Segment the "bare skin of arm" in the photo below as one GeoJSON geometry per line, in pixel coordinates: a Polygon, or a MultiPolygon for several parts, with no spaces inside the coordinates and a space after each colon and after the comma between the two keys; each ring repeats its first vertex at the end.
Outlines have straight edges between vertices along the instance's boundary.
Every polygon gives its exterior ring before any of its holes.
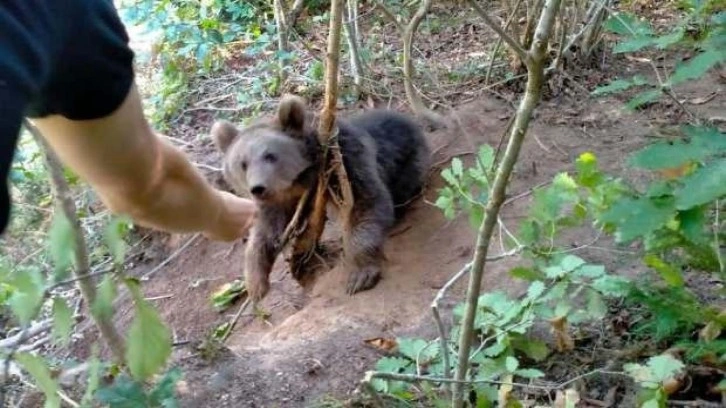
{"type": "Polygon", "coordinates": [[[121,106],[113,113],[107,117],[95,120],[72,121],[58,115],[32,120],[62,161],[91,185],[112,212],[129,215],[140,225],[172,232],[201,232],[209,238],[217,240],[230,241],[240,238],[249,230],[257,210],[253,202],[213,188],[193,166],[182,152],[154,132],[144,117],[138,91],[134,85],[121,106]]]}

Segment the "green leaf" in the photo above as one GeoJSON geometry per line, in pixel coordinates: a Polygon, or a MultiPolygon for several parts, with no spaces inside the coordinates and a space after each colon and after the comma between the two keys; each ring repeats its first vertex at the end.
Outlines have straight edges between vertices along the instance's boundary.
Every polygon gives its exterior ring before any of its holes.
{"type": "Polygon", "coordinates": [[[107,227],[104,236],[105,242],[114,260],[117,265],[123,264],[126,251],[126,245],[124,238],[128,231],[130,222],[128,218],[124,217],[114,217],[107,227]]]}
{"type": "Polygon", "coordinates": [[[546,289],[545,284],[541,281],[535,281],[530,284],[527,293],[527,299],[534,301],[538,300],[541,295],[543,294],[546,289]]]}
{"type": "Polygon", "coordinates": [[[556,306],[555,307],[554,313],[556,317],[562,317],[567,316],[572,309],[572,305],[568,302],[563,300],[559,302],[558,302],[556,306]]]}
{"type": "Polygon", "coordinates": [[[172,338],[169,330],[163,323],[156,310],[144,299],[137,282],[127,279],[126,283],[134,300],[136,315],[130,327],[128,334],[126,357],[129,370],[135,379],[142,381],[157,373],[165,364],[171,353],[172,338]]]}
{"type": "Polygon", "coordinates": [[[45,401],[44,408],[61,408],[61,400],[57,393],[59,389],[58,385],[54,380],[48,367],[43,359],[37,356],[24,352],[20,352],[15,355],[15,359],[34,379],[38,387],[45,395],[45,401]]]}
{"type": "Polygon", "coordinates": [[[514,372],[518,369],[519,365],[519,361],[515,357],[511,356],[507,356],[505,360],[505,364],[508,371],[513,373],[514,372]]]}
{"type": "Polygon", "coordinates": [[[615,203],[611,208],[601,215],[600,221],[613,224],[617,227],[615,235],[617,241],[621,243],[628,242],[638,237],[641,237],[649,234],[660,228],[673,218],[675,214],[675,208],[673,200],[665,200],[657,202],[647,198],[639,197],[637,198],[624,198],[615,203]]]}
{"type": "Polygon", "coordinates": [[[582,277],[590,278],[594,279],[605,275],[605,267],[602,265],[593,265],[589,264],[581,267],[576,270],[576,275],[582,277]]]}
{"type": "Polygon", "coordinates": [[[478,230],[482,223],[484,218],[484,207],[477,205],[473,205],[469,211],[469,219],[470,225],[474,230],[478,230]]]}
{"type": "Polygon", "coordinates": [[[633,165],[640,168],[650,170],[657,170],[669,168],[679,167],[695,160],[700,160],[710,153],[708,149],[694,143],[685,143],[678,140],[673,142],[661,142],[652,144],[634,153],[629,159],[629,164],[633,165]]]}
{"type": "Polygon", "coordinates": [[[461,160],[457,157],[454,157],[451,162],[451,167],[453,175],[457,177],[461,177],[463,174],[463,164],[461,160]]]}
{"type": "Polygon", "coordinates": [[[212,294],[211,298],[214,308],[220,311],[224,310],[230,306],[233,302],[239,298],[246,289],[245,282],[239,278],[231,282],[226,283],[212,294]]]}
{"type": "Polygon", "coordinates": [[[706,220],[703,207],[694,207],[684,211],[679,211],[677,216],[679,220],[683,236],[688,240],[693,243],[699,244],[703,243],[706,239],[704,232],[704,225],[706,224],[706,220]]]}
{"type": "Polygon", "coordinates": [[[101,319],[110,319],[113,315],[114,311],[113,307],[113,303],[116,297],[117,292],[116,284],[112,275],[106,275],[102,280],[97,291],[97,296],[91,308],[92,313],[97,317],[101,319]]]}
{"type": "Polygon", "coordinates": [[[647,254],[643,259],[645,264],[657,271],[665,282],[674,287],[683,287],[684,283],[683,277],[681,271],[676,268],[672,265],[662,260],[661,258],[654,254],[647,254]]]}
{"type": "Polygon", "coordinates": [[[592,287],[604,295],[609,296],[624,296],[628,294],[630,290],[630,282],[626,277],[607,275],[593,281],[592,287]]]}
{"type": "Polygon", "coordinates": [[[52,314],[53,312],[53,336],[64,345],[68,344],[74,323],[73,315],[73,311],[62,298],[56,297],[53,301],[52,314]]]}
{"type": "Polygon", "coordinates": [[[426,340],[420,339],[398,338],[397,340],[399,352],[412,361],[422,363],[426,363],[438,356],[439,351],[439,347],[438,343],[433,343],[429,344],[426,340]]]}
{"type": "Polygon", "coordinates": [[[586,263],[583,259],[579,257],[574,255],[568,254],[562,260],[560,264],[562,266],[563,270],[569,273],[582,266],[586,263]]]}
{"type": "MultiPolygon", "coordinates": [[[[376,370],[381,372],[394,373],[404,373],[413,371],[415,369],[410,361],[406,359],[394,357],[385,357],[376,362],[376,370]]],[[[398,381],[389,381],[377,379],[371,382],[373,386],[378,392],[392,393],[399,391],[405,390],[408,388],[408,384],[398,381]]]]}
{"type": "Polygon", "coordinates": [[[89,359],[88,366],[88,381],[86,390],[80,404],[84,408],[91,408],[94,395],[98,389],[100,383],[102,366],[100,361],[97,356],[98,352],[97,349],[97,345],[93,345],[91,355],[93,356],[89,359]]]}
{"type": "Polygon", "coordinates": [[[498,356],[502,354],[507,348],[508,347],[506,343],[500,341],[491,346],[486,348],[482,351],[485,356],[493,358],[498,356]]]}
{"type": "Polygon", "coordinates": [[[669,47],[677,43],[683,39],[685,32],[684,26],[678,26],[673,32],[663,36],[659,37],[655,40],[656,44],[660,49],[664,49],[669,47]]]}
{"type": "Polygon", "coordinates": [[[603,299],[601,295],[598,291],[590,289],[591,290],[587,290],[587,306],[588,312],[593,319],[601,319],[605,317],[607,313],[608,309],[606,304],[603,299]]]}
{"type": "Polygon", "coordinates": [[[132,408],[145,407],[149,406],[146,395],[141,385],[130,379],[125,375],[121,375],[115,379],[112,385],[98,390],[95,395],[101,403],[108,404],[110,408],[132,408]]]}
{"type": "Polygon", "coordinates": [[[721,159],[700,168],[693,173],[682,180],[683,187],[676,191],[676,207],[680,210],[685,210],[703,204],[711,202],[726,195],[726,159],[721,159]]]}
{"type": "Polygon", "coordinates": [[[654,398],[646,401],[641,405],[641,408],[660,408],[660,404],[658,400],[659,399],[654,398]]]}
{"type": "Polygon", "coordinates": [[[491,145],[486,144],[482,144],[479,149],[477,157],[480,164],[484,171],[489,171],[492,167],[494,162],[495,152],[491,145]]]}
{"type": "Polygon", "coordinates": [[[542,280],[546,278],[541,272],[532,268],[520,267],[515,267],[509,271],[509,275],[514,278],[521,279],[528,281],[542,280]]]}
{"type": "Polygon", "coordinates": [[[677,67],[673,75],[669,78],[668,85],[672,86],[688,80],[700,78],[715,65],[720,62],[726,60],[726,54],[722,50],[712,49],[708,49],[687,62],[677,67]]]}
{"type": "Polygon", "coordinates": [[[43,279],[41,273],[36,269],[19,270],[15,272],[11,282],[11,286],[15,287],[8,301],[9,305],[11,309],[22,325],[27,325],[37,314],[44,298],[44,294],[43,279]]]}
{"type": "Polygon", "coordinates": [[[562,277],[567,273],[561,265],[553,265],[545,268],[544,271],[548,279],[558,279],[562,277]]]}
{"type": "Polygon", "coordinates": [[[516,336],[512,341],[512,347],[524,353],[527,357],[537,361],[543,361],[548,356],[550,351],[546,342],[532,338],[529,338],[525,336],[516,336]]]}
{"type": "Polygon", "coordinates": [[[441,175],[448,184],[456,186],[458,183],[452,172],[451,168],[446,168],[442,170],[441,175]]]}
{"type": "Polygon", "coordinates": [[[634,110],[643,105],[647,104],[656,100],[661,96],[662,92],[659,88],[657,89],[653,89],[646,91],[640,93],[633,98],[625,105],[627,109],[634,110]]]}
{"type": "Polygon", "coordinates": [[[668,354],[662,354],[664,355],[654,356],[649,359],[647,364],[651,371],[653,376],[653,380],[660,383],[671,378],[685,368],[685,366],[682,362],[668,354]]]}
{"type": "Polygon", "coordinates": [[[545,376],[545,374],[541,371],[537,369],[528,368],[526,369],[522,369],[516,370],[514,374],[521,377],[531,379],[537,378],[541,378],[545,376]]]}
{"type": "Polygon", "coordinates": [[[613,81],[607,85],[598,87],[590,93],[593,96],[598,96],[608,94],[621,92],[631,88],[632,87],[640,86],[649,84],[649,82],[642,76],[639,75],[629,79],[621,79],[613,81]]]}
{"type": "Polygon", "coordinates": [[[69,267],[72,263],[74,258],[75,244],[73,228],[71,224],[62,211],[59,209],[55,211],[52,224],[49,231],[49,251],[54,264],[54,280],[57,282],[61,281],[67,277],[69,267]]]}
{"type": "Polygon", "coordinates": [[[628,39],[624,41],[618,43],[613,49],[613,53],[631,53],[642,49],[651,46],[658,44],[657,38],[650,36],[637,36],[628,39]]]}
{"type": "Polygon", "coordinates": [[[165,408],[176,408],[178,405],[176,399],[176,384],[182,377],[182,370],[178,367],[174,367],[166,372],[156,385],[150,394],[150,399],[154,402],[165,408]]]}
{"type": "Polygon", "coordinates": [[[626,36],[639,35],[652,35],[653,33],[647,22],[638,19],[635,15],[629,13],[619,12],[611,15],[606,21],[604,25],[605,29],[618,34],[626,36]]]}

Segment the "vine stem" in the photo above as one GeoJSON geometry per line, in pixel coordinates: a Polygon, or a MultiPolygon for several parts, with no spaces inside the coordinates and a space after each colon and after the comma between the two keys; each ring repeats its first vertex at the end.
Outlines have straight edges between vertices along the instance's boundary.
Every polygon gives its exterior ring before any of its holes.
{"type": "MultiPolygon", "coordinates": [[[[457,408],[463,407],[463,385],[469,366],[469,357],[473,336],[473,328],[489,246],[493,232],[496,226],[500,209],[505,200],[505,195],[508,182],[520,152],[532,114],[540,99],[545,76],[544,67],[549,40],[561,0],[546,0],[540,16],[531,47],[524,55],[520,55],[526,66],[528,78],[525,94],[519,105],[506,150],[497,170],[489,200],[486,206],[484,220],[479,229],[467,292],[466,307],[459,344],[458,364],[453,388],[452,407],[457,408]]],[[[496,31],[508,42],[514,41],[497,27],[496,31]]],[[[519,54],[524,52],[519,44],[510,45],[519,54]]],[[[478,7],[472,0],[472,6],[478,7]]]]}
{"type": "MultiPolygon", "coordinates": [[[[65,178],[61,162],[42,136],[39,130],[26,119],[23,123],[45,154],[45,161],[51,176],[51,182],[55,197],[59,201],[61,210],[70,224],[73,233],[75,266],[74,271],[80,291],[90,310],[96,299],[96,289],[91,278],[86,242],[77,215],[76,206],[71,192],[65,178]]],[[[92,318],[110,349],[117,363],[123,364],[125,357],[125,346],[123,338],[111,321],[97,318],[91,310],[92,318]]]]}

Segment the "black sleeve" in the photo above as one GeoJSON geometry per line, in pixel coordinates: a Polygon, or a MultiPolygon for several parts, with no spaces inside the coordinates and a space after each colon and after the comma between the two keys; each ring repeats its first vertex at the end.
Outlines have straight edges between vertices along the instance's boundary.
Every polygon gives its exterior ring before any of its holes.
{"type": "Polygon", "coordinates": [[[26,99],[21,92],[14,91],[10,88],[0,86],[0,235],[4,233],[8,224],[10,212],[10,196],[8,182],[8,177],[13,158],[23,116],[23,109],[26,103],[26,99]]]}
{"type": "Polygon", "coordinates": [[[54,41],[61,41],[54,34],[57,28],[52,15],[53,7],[49,8],[43,0],[1,0],[0,5],[0,218],[0,234],[4,233],[8,224],[10,212],[10,200],[8,184],[8,175],[13,159],[23,116],[31,96],[40,92],[41,85],[50,73],[50,60],[55,50],[48,49],[54,41]]]}

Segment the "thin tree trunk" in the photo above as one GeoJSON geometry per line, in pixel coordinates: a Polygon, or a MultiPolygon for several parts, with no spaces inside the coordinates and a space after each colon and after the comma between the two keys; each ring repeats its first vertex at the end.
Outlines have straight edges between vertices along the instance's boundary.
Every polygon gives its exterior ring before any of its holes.
{"type": "Polygon", "coordinates": [[[346,35],[350,57],[351,70],[354,82],[354,92],[356,99],[360,98],[362,90],[362,86],[363,66],[360,51],[359,32],[357,26],[357,10],[358,4],[357,0],[346,0],[346,10],[345,21],[343,25],[346,35]]]}
{"type": "Polygon", "coordinates": [[[102,336],[108,345],[117,363],[123,364],[125,360],[125,345],[123,337],[119,334],[112,322],[106,319],[97,318],[91,308],[96,299],[96,288],[89,274],[90,270],[86,242],[76,212],[76,206],[64,175],[62,165],[55,153],[45,141],[37,128],[27,120],[23,123],[45,154],[46,164],[50,173],[54,194],[59,203],[60,207],[71,226],[73,231],[75,264],[74,271],[81,293],[102,336]]]}
{"type": "MultiPolygon", "coordinates": [[[[489,200],[486,207],[484,220],[479,229],[474,257],[467,293],[466,308],[459,343],[458,366],[454,380],[463,381],[468,371],[470,350],[473,336],[473,329],[489,245],[498,219],[499,211],[504,200],[508,182],[522,146],[532,114],[540,99],[545,76],[544,72],[549,40],[561,0],[546,0],[527,58],[528,79],[525,94],[519,106],[505,153],[497,170],[489,200]]],[[[451,406],[458,408],[463,407],[463,384],[455,383],[451,406]]]]}

